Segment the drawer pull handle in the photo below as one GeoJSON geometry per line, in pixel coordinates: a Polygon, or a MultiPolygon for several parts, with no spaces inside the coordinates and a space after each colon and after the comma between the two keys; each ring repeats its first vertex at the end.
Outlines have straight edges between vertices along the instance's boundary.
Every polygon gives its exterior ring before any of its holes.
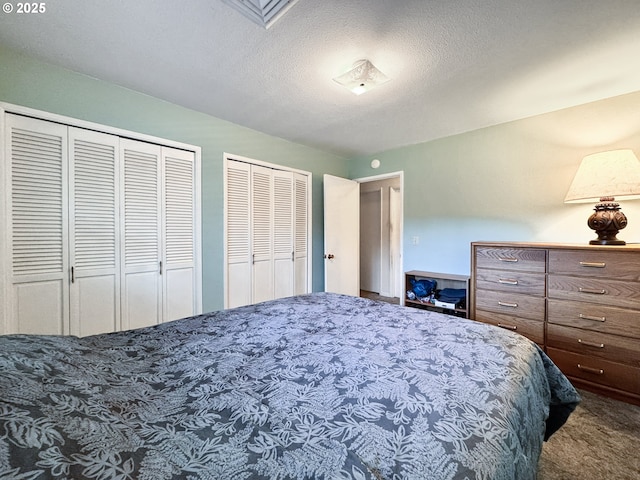
{"type": "Polygon", "coordinates": [[[580,319],[591,320],[593,321],[604,322],[606,321],[606,317],[600,317],[585,315],[581,313],[578,315],[580,319]]]}
{"type": "Polygon", "coordinates": [[[606,346],[602,343],[597,343],[581,340],[583,339],[579,339],[577,340],[579,344],[584,345],[590,347],[602,349],[606,346]]]}
{"type": "Polygon", "coordinates": [[[510,303],[506,302],[498,301],[498,305],[500,306],[513,308],[517,308],[519,304],[515,303],[510,303]]]}
{"type": "Polygon", "coordinates": [[[586,372],[598,375],[602,375],[604,374],[604,370],[584,366],[580,364],[577,364],[577,368],[586,372]]]}
{"type": "Polygon", "coordinates": [[[608,292],[604,289],[598,290],[592,289],[588,289],[580,287],[579,290],[580,293],[594,294],[599,295],[603,295],[607,293],[608,292]]]}
{"type": "Polygon", "coordinates": [[[518,258],[512,257],[498,257],[499,261],[504,262],[509,262],[513,263],[518,262],[518,258]]]}
{"type": "Polygon", "coordinates": [[[586,267],[599,268],[605,268],[606,264],[605,262],[581,262],[583,261],[579,262],[580,266],[586,267]]]}
{"type": "Polygon", "coordinates": [[[513,285],[518,285],[518,280],[512,279],[500,279],[499,278],[498,283],[502,284],[513,285]]]}
{"type": "Polygon", "coordinates": [[[517,330],[517,326],[513,325],[508,325],[500,323],[498,323],[498,326],[501,328],[510,330],[515,331],[517,330]]]}

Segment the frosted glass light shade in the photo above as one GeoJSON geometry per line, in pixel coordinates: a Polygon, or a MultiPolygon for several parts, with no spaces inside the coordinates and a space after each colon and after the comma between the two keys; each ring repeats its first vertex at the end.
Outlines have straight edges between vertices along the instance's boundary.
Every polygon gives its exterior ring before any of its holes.
{"type": "Polygon", "coordinates": [[[360,60],[355,62],[352,69],[345,73],[332,79],[337,83],[352,91],[354,94],[359,95],[369,90],[390,80],[386,75],[379,70],[368,60],[360,60]]]}
{"type": "Polygon", "coordinates": [[[640,162],[631,149],[623,149],[593,154],[584,157],[569,189],[564,200],[565,203],[578,203],[597,202],[606,197],[614,197],[618,199],[635,199],[640,198],[640,162]]]}

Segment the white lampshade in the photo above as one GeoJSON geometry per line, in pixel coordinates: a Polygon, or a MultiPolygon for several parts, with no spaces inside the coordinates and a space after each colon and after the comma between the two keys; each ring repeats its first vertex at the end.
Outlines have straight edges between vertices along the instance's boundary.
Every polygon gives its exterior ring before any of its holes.
{"type": "Polygon", "coordinates": [[[606,197],[614,197],[619,200],[625,199],[629,200],[640,198],[640,162],[631,149],[624,149],[593,154],[584,157],[569,189],[564,200],[565,203],[576,203],[597,202],[606,197]]]}

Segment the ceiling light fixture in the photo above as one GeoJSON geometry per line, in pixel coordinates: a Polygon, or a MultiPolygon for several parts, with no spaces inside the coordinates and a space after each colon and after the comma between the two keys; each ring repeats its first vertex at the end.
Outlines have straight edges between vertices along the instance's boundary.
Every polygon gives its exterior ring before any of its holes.
{"type": "Polygon", "coordinates": [[[352,69],[345,73],[333,79],[337,83],[352,91],[354,94],[359,95],[368,91],[375,87],[385,83],[390,80],[387,76],[375,67],[369,60],[364,59],[355,62],[352,69]]]}
{"type": "Polygon", "coordinates": [[[229,5],[257,24],[267,29],[269,28],[291,8],[299,0],[221,0],[225,3],[229,5]]]}

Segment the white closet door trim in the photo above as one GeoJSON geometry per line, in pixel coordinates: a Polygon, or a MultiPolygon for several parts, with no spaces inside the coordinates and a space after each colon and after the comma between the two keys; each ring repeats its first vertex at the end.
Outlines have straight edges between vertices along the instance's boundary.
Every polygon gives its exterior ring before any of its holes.
{"type": "Polygon", "coordinates": [[[200,159],[201,147],[150,135],[101,124],[70,117],[17,105],[4,102],[0,102],[0,113],[11,113],[62,124],[69,126],[111,134],[125,138],[129,138],[168,147],[197,152],[200,159]]]}
{"type": "Polygon", "coordinates": [[[233,154],[225,152],[223,153],[224,161],[233,160],[253,165],[261,166],[275,170],[297,173],[308,176],[311,180],[312,173],[308,171],[303,170],[272,163],[264,161],[258,160],[243,156],[233,154]]]}

